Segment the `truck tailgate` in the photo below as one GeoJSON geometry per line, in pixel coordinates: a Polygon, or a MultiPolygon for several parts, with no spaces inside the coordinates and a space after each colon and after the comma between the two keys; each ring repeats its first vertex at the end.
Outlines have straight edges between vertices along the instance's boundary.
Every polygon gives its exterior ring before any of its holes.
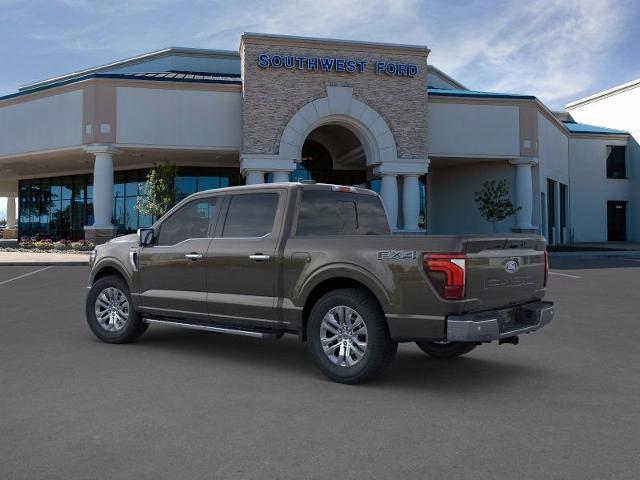
{"type": "Polygon", "coordinates": [[[477,239],[469,238],[464,240],[464,249],[466,256],[466,299],[477,299],[473,304],[473,310],[482,310],[519,304],[542,299],[545,280],[545,242],[538,236],[519,236],[512,238],[487,238],[477,239]]]}

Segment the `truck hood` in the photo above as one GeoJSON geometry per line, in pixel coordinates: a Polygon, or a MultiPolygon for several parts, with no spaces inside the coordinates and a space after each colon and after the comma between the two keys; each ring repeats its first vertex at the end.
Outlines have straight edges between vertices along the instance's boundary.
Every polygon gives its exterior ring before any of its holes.
{"type": "Polygon", "coordinates": [[[137,243],[137,234],[127,234],[129,235],[125,235],[113,238],[109,243],[137,243]]]}

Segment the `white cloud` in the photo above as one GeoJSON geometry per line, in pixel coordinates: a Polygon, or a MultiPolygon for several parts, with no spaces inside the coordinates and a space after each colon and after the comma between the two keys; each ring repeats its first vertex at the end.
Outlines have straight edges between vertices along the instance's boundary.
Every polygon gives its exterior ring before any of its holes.
{"type": "Polygon", "coordinates": [[[237,35],[243,30],[276,33],[425,44],[433,50],[430,61],[472,88],[499,91],[533,94],[557,108],[562,102],[592,91],[596,82],[597,68],[621,39],[629,9],[614,0],[536,0],[489,3],[485,2],[448,2],[448,9],[439,1],[421,2],[411,0],[329,1],[288,1],[263,4],[251,10],[244,4],[237,4],[228,10],[218,11],[208,23],[194,34],[193,40],[214,48],[224,41],[227,48],[237,48],[237,35]]]}
{"type": "MultiPolygon", "coordinates": [[[[94,52],[98,63],[171,45],[233,49],[238,49],[240,33],[246,31],[420,44],[426,44],[433,50],[429,61],[472,88],[534,94],[554,107],[587,93],[592,93],[600,75],[608,74],[605,66],[611,51],[625,38],[626,26],[636,5],[630,0],[503,0],[489,2],[478,0],[456,1],[434,0],[295,0],[244,2],[197,0],[186,2],[175,0],[112,0],[108,2],[89,0],[60,0],[46,3],[47,8],[56,8],[56,15],[63,11],[65,18],[48,19],[36,8],[30,13],[35,21],[23,36],[38,45],[42,52],[78,51],[84,54],[94,52]]],[[[90,65],[74,65],[70,70],[90,65]]]]}
{"type": "Polygon", "coordinates": [[[624,37],[623,33],[627,13],[618,2],[607,0],[565,0],[561,2],[546,0],[530,0],[525,3],[517,3],[503,10],[501,14],[492,21],[480,24],[468,24],[460,38],[454,38],[450,46],[434,56],[443,68],[463,76],[462,81],[476,88],[498,91],[530,93],[557,107],[561,101],[576,97],[591,90],[597,79],[598,67],[607,60],[607,55],[624,37]]]}

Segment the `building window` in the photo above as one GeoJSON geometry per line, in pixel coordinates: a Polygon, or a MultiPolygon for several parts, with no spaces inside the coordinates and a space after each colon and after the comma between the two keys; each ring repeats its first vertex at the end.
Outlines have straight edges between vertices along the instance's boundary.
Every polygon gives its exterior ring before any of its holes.
{"type": "Polygon", "coordinates": [[[606,165],[607,169],[607,178],[612,179],[626,179],[626,146],[607,146],[607,161],[606,165]]]}
{"type": "MultiPolygon", "coordinates": [[[[84,225],[93,225],[93,175],[75,175],[71,176],[21,180],[19,188],[19,230],[21,236],[39,236],[48,238],[77,240],[84,237],[84,225]]],[[[148,227],[156,220],[139,213],[135,207],[138,197],[144,197],[148,170],[136,170],[118,171],[114,173],[114,181],[112,202],[113,222],[118,234],[133,233],[140,227],[148,227]]],[[[193,192],[240,184],[240,176],[237,168],[179,167],[176,179],[177,201],[181,200],[193,192]]]]}

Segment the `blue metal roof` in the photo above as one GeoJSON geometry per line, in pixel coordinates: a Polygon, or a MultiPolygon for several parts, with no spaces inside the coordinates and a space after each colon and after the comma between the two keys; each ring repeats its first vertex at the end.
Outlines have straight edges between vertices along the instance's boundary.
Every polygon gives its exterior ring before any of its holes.
{"type": "Polygon", "coordinates": [[[192,72],[181,72],[172,71],[168,72],[132,73],[94,73],[70,79],[44,85],[40,87],[24,90],[16,93],[0,96],[0,101],[7,99],[19,97],[46,90],[95,78],[123,79],[174,82],[198,83],[221,84],[242,84],[240,75],[192,72]]]}
{"type": "Polygon", "coordinates": [[[489,92],[469,90],[445,89],[428,87],[428,95],[444,96],[465,97],[490,98],[501,98],[522,99],[533,100],[537,97],[531,95],[527,95],[506,93],[489,92]]]}
{"type": "Polygon", "coordinates": [[[563,121],[564,125],[568,128],[571,133],[588,134],[620,135],[625,135],[630,133],[623,130],[619,130],[603,127],[580,123],[568,121],[563,121]]]}

